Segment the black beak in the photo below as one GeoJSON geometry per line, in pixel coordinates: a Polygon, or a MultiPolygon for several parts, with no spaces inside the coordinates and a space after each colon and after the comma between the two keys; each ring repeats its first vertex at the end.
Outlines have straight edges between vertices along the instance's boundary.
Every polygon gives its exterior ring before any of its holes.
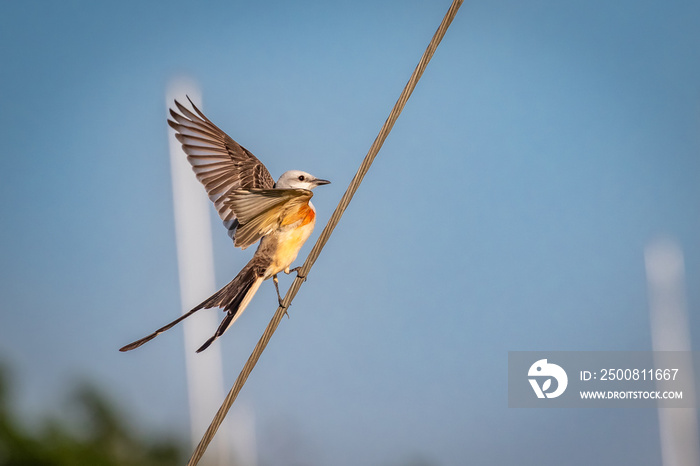
{"type": "Polygon", "coordinates": [[[315,185],[317,186],[329,184],[331,183],[330,181],[322,179],[315,179],[314,182],[315,185]]]}

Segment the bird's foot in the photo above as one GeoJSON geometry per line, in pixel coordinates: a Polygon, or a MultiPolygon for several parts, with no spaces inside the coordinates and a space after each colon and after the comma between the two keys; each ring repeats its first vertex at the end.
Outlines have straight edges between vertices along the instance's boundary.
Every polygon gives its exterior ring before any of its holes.
{"type": "Polygon", "coordinates": [[[299,266],[294,268],[289,270],[290,271],[285,271],[285,273],[290,274],[293,272],[295,272],[297,273],[297,277],[300,278],[305,281],[306,280],[306,276],[305,275],[301,275],[299,272],[302,268],[302,266],[299,266]]]}

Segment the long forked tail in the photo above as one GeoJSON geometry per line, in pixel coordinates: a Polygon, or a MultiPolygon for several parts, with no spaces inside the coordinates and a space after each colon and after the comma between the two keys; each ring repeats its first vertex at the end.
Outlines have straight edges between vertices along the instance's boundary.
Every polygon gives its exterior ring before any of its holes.
{"type": "MultiPolygon", "coordinates": [[[[215,334],[204,343],[196,352],[199,353],[207,348],[219,337],[225,333],[228,329],[240,316],[248,305],[260,286],[264,279],[263,275],[255,273],[253,266],[250,271],[246,273],[246,278],[242,279],[238,286],[227,289],[228,286],[223,289],[202,304],[208,304],[210,300],[215,300],[210,304],[205,307],[221,307],[226,313],[215,334]],[[222,296],[216,296],[221,292],[222,296]]],[[[240,277],[248,269],[248,265],[244,269],[236,278],[240,277]]]]}
{"type": "Polygon", "coordinates": [[[215,334],[196,351],[201,352],[228,329],[243,312],[256,292],[263,280],[263,276],[251,260],[239,273],[234,279],[209,298],[185,314],[147,336],[119,349],[123,353],[137,348],[174,326],[199,310],[218,307],[223,309],[226,314],[215,334]]]}

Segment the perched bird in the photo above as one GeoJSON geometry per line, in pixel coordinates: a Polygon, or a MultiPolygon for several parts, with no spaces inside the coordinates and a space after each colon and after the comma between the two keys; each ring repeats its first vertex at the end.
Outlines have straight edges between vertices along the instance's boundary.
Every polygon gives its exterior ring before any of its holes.
{"type": "Polygon", "coordinates": [[[215,334],[196,351],[203,351],[229,328],[247,307],[263,281],[273,278],[281,305],[277,276],[278,272],[290,273],[290,265],[295,260],[300,249],[310,235],[315,225],[315,209],[311,201],[312,189],[330,182],[298,170],[286,171],[275,183],[266,167],[251,153],[236,142],[209,120],[190,100],[194,112],[175,100],[178,112],[171,108],[168,123],[176,132],[175,136],[180,142],[197,178],[204,186],[236,247],[244,249],[259,241],[258,247],[252,258],[233,280],[206,300],[187,313],[149,335],[121,348],[122,352],[137,348],[175,325],[200,309],[221,308],[226,314],[215,334]]]}

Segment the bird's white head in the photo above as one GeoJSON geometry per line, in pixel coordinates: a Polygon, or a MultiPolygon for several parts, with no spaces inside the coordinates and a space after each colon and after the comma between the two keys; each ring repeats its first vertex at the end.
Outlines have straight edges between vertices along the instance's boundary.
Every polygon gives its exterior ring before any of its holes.
{"type": "Polygon", "coordinates": [[[311,190],[318,186],[328,184],[330,183],[330,181],[319,179],[308,173],[297,170],[291,170],[282,174],[276,183],[275,187],[282,189],[304,189],[311,190]]]}

